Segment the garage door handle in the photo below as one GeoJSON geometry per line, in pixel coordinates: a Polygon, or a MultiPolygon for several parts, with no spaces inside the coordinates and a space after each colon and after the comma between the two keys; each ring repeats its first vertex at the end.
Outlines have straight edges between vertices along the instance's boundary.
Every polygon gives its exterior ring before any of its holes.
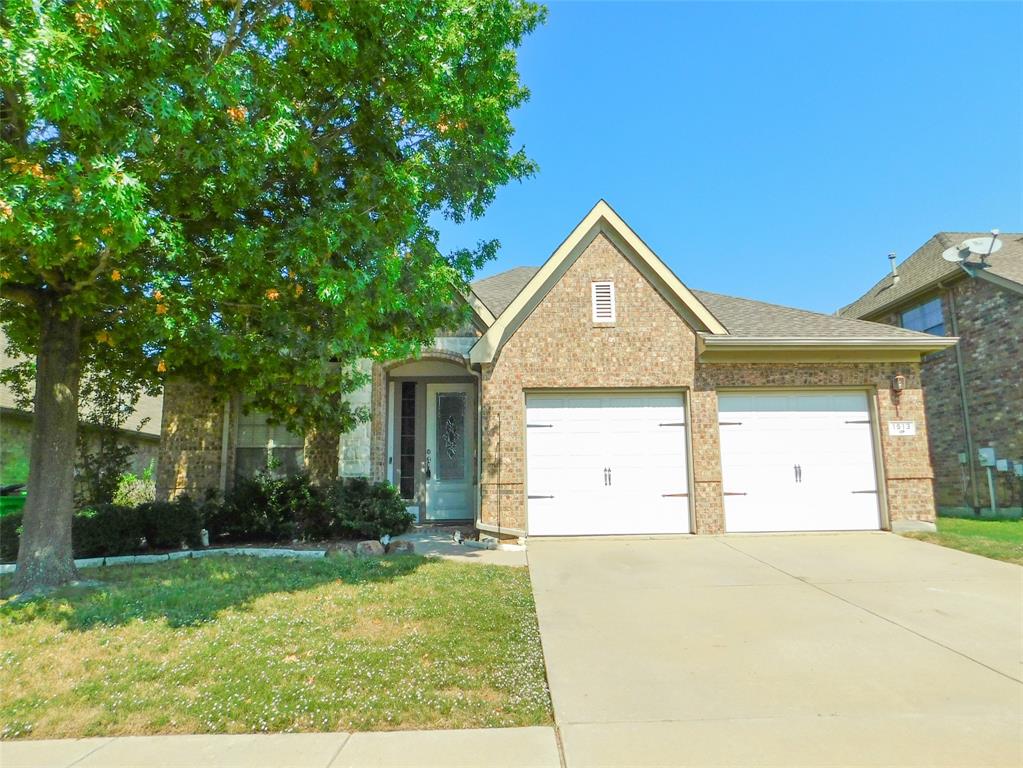
{"type": "Polygon", "coordinates": [[[527,428],[552,428],[554,424],[527,424],[527,428]]]}
{"type": "Polygon", "coordinates": [[[870,420],[846,420],[845,423],[848,424],[870,424],[870,420]]]}
{"type": "Polygon", "coordinates": [[[660,423],[659,426],[662,427],[678,427],[685,426],[685,422],[673,422],[671,423],[660,423]]]}
{"type": "Polygon", "coordinates": [[[661,497],[686,497],[690,494],[686,493],[664,493],[661,497]]]}
{"type": "Polygon", "coordinates": [[[745,496],[749,494],[746,492],[724,492],[723,495],[726,496],[745,496]]]}
{"type": "Polygon", "coordinates": [[[855,490],[850,492],[853,494],[876,494],[878,490],[855,490]]]}
{"type": "Polygon", "coordinates": [[[527,498],[530,499],[550,499],[555,497],[552,495],[528,495],[527,498]]]}
{"type": "Polygon", "coordinates": [[[719,422],[719,426],[733,426],[742,425],[742,422],[719,422]]]}

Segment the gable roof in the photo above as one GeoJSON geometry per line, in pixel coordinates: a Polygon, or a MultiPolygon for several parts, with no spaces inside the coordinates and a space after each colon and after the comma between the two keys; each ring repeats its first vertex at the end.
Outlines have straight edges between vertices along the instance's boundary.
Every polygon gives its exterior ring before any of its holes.
{"type": "Polygon", "coordinates": [[[479,339],[470,352],[470,360],[474,363],[490,362],[507,339],[564,274],[596,236],[603,234],[616,244],[664,297],[697,330],[713,335],[728,333],[720,322],[692,293],[604,200],[600,200],[590,211],[540,268],[534,273],[499,315],[492,326],[479,339]]]}
{"type": "MultiPolygon", "coordinates": [[[[790,339],[794,338],[831,340],[840,339],[870,339],[881,340],[896,339],[932,342],[934,337],[894,326],[851,318],[840,317],[743,298],[692,289],[692,293],[704,304],[725,327],[730,337],[738,339],[790,339]]],[[[481,298],[499,314],[540,268],[529,266],[514,268],[473,284],[473,288],[481,298]],[[497,288],[491,293],[492,286],[497,288]]]]}
{"type": "Polygon", "coordinates": [[[988,257],[988,269],[978,269],[943,260],[942,252],[966,239],[991,235],[983,232],[942,232],[936,234],[900,264],[897,264],[898,280],[888,273],[857,300],[839,310],[837,314],[846,317],[865,318],[875,316],[932,289],[941,281],[951,281],[970,275],[1023,290],[1023,233],[1003,233],[999,237],[1003,244],[1001,250],[988,257]]]}

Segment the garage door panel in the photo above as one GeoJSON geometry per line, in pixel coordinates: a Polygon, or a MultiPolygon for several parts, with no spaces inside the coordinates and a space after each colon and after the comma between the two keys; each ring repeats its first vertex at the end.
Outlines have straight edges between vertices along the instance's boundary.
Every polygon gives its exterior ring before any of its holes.
{"type": "Polygon", "coordinates": [[[689,532],[688,496],[687,469],[683,400],[680,393],[580,393],[551,395],[541,394],[527,396],[527,475],[528,531],[530,535],[582,535],[689,532]]]}
{"type": "Polygon", "coordinates": [[[860,392],[794,393],[721,393],[719,400],[723,491],[745,495],[725,495],[726,531],[858,530],[879,528],[879,514],[872,438],[866,395],[860,392]]]}

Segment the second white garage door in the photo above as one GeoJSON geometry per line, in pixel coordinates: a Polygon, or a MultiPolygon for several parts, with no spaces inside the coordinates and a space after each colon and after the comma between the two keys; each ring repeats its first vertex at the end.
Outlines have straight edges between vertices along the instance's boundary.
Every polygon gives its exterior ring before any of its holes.
{"type": "Polygon", "coordinates": [[[689,533],[689,516],[684,407],[681,393],[616,393],[612,394],[531,394],[526,397],[528,535],[573,535],[689,533]]]}
{"type": "Polygon", "coordinates": [[[719,404],[722,474],[726,532],[841,530],[879,529],[879,504],[871,427],[866,394],[861,392],[794,392],[790,393],[719,394],[719,404]]]}

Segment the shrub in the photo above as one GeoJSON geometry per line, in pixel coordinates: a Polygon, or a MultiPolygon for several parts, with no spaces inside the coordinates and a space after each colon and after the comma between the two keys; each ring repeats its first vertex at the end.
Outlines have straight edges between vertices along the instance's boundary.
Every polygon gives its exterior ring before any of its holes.
{"type": "Polygon", "coordinates": [[[0,517],[0,561],[7,562],[13,562],[17,559],[23,514],[19,512],[12,512],[0,517]]]}
{"type": "Polygon", "coordinates": [[[396,487],[386,482],[372,483],[363,478],[353,478],[337,482],[331,489],[330,500],[336,520],[338,532],[343,536],[378,539],[385,534],[396,535],[406,532],[412,521],[396,487]]]}
{"type": "Polygon", "coordinates": [[[72,522],[72,544],[75,557],[91,557],[112,556],[138,552],[142,547],[143,531],[139,509],[109,504],[98,504],[79,510],[75,515],[72,522]]]}
{"type": "Polygon", "coordinates": [[[142,533],[150,547],[157,549],[177,549],[183,544],[193,548],[201,546],[201,531],[203,527],[203,511],[186,495],[172,502],[151,502],[140,505],[138,510],[142,533]]]}
{"type": "Polygon", "coordinates": [[[269,472],[259,472],[255,477],[239,479],[232,490],[227,493],[223,502],[209,511],[207,524],[212,536],[225,536],[238,540],[286,541],[296,538],[322,538],[330,535],[333,527],[333,517],[321,491],[311,484],[307,475],[301,474],[284,477],[275,477],[269,472]]]}
{"type": "Polygon", "coordinates": [[[134,506],[155,501],[155,481],[153,475],[153,462],[138,476],[130,472],[125,472],[120,476],[117,487],[113,495],[113,503],[122,506],[134,506]]]}

